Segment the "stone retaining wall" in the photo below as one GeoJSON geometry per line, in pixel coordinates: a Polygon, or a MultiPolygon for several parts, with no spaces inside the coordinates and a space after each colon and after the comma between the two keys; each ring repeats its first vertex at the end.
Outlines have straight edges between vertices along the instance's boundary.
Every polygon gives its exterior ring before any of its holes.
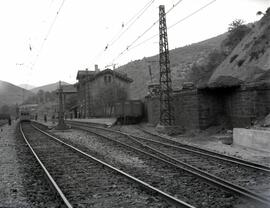
{"type": "MultiPolygon", "coordinates": [[[[247,127],[253,124],[256,119],[266,116],[270,111],[270,86],[254,86],[246,85],[238,88],[230,88],[194,90],[184,90],[174,93],[174,101],[173,103],[175,111],[175,124],[184,128],[185,129],[205,129],[211,126],[218,125],[222,125],[226,128],[241,127],[247,127]]],[[[155,125],[159,122],[159,97],[148,97],[146,100],[148,122],[155,125]]]]}

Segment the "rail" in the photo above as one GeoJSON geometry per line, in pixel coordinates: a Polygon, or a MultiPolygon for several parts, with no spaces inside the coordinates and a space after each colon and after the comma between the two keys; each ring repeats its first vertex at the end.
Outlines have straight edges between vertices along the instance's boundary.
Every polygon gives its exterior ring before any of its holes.
{"type": "Polygon", "coordinates": [[[59,195],[66,206],[66,207],[70,208],[74,208],[73,207],[67,199],[65,195],[64,195],[62,191],[49,172],[36,153],[27,139],[24,133],[20,122],[20,131],[27,145],[36,159],[39,164],[45,173],[50,182],[53,186],[58,194],[59,195]]]}
{"type": "MultiPolygon", "coordinates": [[[[242,187],[235,185],[232,183],[216,176],[208,173],[192,166],[188,164],[177,160],[143,143],[142,143],[132,136],[132,135],[118,131],[113,130],[105,128],[89,126],[87,126],[87,128],[91,128],[103,130],[120,134],[124,135],[128,137],[139,144],[145,147],[154,152],[158,155],[160,155],[166,158],[167,159],[163,159],[152,154],[143,151],[115,140],[114,141],[126,146],[134,149],[150,156],[166,162],[171,165],[178,168],[182,169],[208,181],[208,182],[221,186],[226,189],[242,195],[254,200],[262,203],[269,206],[270,204],[270,200],[267,198],[250,191],[242,187]],[[169,161],[173,161],[184,166],[185,168],[182,167],[175,164],[169,161]]],[[[77,123],[72,125],[75,127],[83,130],[90,131],[79,126],[82,125],[77,123]]],[[[100,136],[105,137],[108,139],[113,140],[103,135],[99,134],[99,137],[100,136]]],[[[98,135],[98,133],[94,132],[91,132],[97,135],[98,135]]]]}
{"type": "Polygon", "coordinates": [[[33,127],[44,134],[48,136],[52,139],[77,152],[86,157],[99,163],[125,177],[137,183],[143,187],[149,190],[158,194],[162,197],[169,201],[178,207],[187,208],[194,208],[194,206],[193,206],[162,191],[139,179],[134,177],[127,173],[121,170],[116,168],[109,164],[104,162],[93,156],[71,145],[66,143],[44,131],[33,125],[33,127]]]}

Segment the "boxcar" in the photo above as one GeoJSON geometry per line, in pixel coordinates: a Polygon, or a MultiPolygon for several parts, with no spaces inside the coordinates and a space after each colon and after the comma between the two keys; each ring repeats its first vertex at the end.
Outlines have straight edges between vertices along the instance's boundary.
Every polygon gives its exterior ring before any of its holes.
{"type": "Polygon", "coordinates": [[[124,124],[134,124],[140,122],[143,117],[143,103],[139,100],[127,100],[125,101],[116,103],[115,106],[115,116],[116,116],[119,123],[124,124]]]}
{"type": "Polygon", "coordinates": [[[25,105],[21,105],[19,108],[19,117],[21,122],[30,121],[32,119],[34,119],[34,116],[36,113],[37,104],[27,104],[25,105]]]}
{"type": "Polygon", "coordinates": [[[23,122],[30,122],[31,118],[30,111],[28,110],[21,110],[20,113],[20,121],[23,122]]]}

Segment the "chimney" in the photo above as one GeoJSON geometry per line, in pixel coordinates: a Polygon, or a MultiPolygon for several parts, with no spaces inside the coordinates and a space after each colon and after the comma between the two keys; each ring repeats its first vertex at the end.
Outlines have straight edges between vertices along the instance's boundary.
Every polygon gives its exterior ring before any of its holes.
{"type": "Polygon", "coordinates": [[[88,71],[88,68],[84,69],[87,71],[88,71]]]}
{"type": "Polygon", "coordinates": [[[100,72],[100,69],[99,69],[97,64],[95,64],[94,67],[95,67],[95,71],[96,73],[100,72]]]}

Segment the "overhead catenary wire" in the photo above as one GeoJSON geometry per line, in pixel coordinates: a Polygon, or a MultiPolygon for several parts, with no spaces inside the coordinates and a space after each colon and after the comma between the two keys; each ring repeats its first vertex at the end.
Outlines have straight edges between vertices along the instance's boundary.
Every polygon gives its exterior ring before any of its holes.
{"type": "MultiPolygon", "coordinates": [[[[174,27],[178,24],[182,22],[188,18],[194,15],[205,8],[209,6],[216,1],[218,0],[214,0],[201,7],[188,15],[181,19],[176,22],[167,28],[167,30],[168,30],[174,27]]],[[[149,41],[155,37],[156,37],[160,34],[156,34],[139,43],[131,48],[129,49],[131,50],[149,41]]]]}
{"type": "MultiPolygon", "coordinates": [[[[115,60],[116,60],[132,47],[133,43],[134,44],[140,39],[156,25],[159,21],[159,19],[157,20],[149,27],[141,34],[133,41],[120,53],[119,54],[119,55],[112,60],[112,62],[113,64],[115,60]]],[[[179,0],[176,4],[172,4],[174,5],[165,13],[168,14],[170,12],[180,4],[178,3],[180,3],[184,0],[179,0]]]]}
{"type": "Polygon", "coordinates": [[[109,41],[105,47],[95,56],[93,60],[96,61],[103,53],[109,49],[132,27],[142,16],[147,10],[155,1],[156,0],[151,0],[146,4],[134,15],[125,23],[122,24],[122,26],[121,31],[118,32],[111,41],[109,41]]]}
{"type": "MultiPolygon", "coordinates": [[[[174,27],[180,23],[191,17],[202,10],[214,3],[214,2],[218,0],[213,0],[209,2],[203,6],[193,12],[181,19],[176,22],[168,27],[167,30],[168,30],[174,27]]],[[[126,52],[138,47],[138,46],[142,45],[147,42],[158,36],[160,34],[156,34],[152,36],[132,47],[129,46],[127,51],[125,48],[125,50],[121,52],[118,56],[114,58],[112,62],[116,61],[116,60],[126,52]]],[[[136,41],[132,41],[135,42],[131,45],[133,45],[137,40],[138,39],[142,38],[140,37],[141,38],[137,38],[136,41]]],[[[173,8],[172,6],[171,10],[173,8]]],[[[166,15],[168,13],[167,11],[166,15]]]]}
{"type": "Polygon", "coordinates": [[[41,54],[44,47],[46,41],[47,41],[50,34],[56,21],[59,14],[63,6],[66,1],[67,0],[63,0],[60,5],[52,22],[49,27],[47,32],[43,40],[42,39],[42,43],[37,53],[33,63],[31,67],[32,70],[35,66],[37,62],[40,55],[41,54]]]}
{"type": "Polygon", "coordinates": [[[147,10],[155,1],[156,0],[152,0],[146,4],[144,8],[133,17],[135,18],[131,18],[126,24],[125,22],[124,28],[126,28],[125,30],[118,35],[117,36],[117,37],[112,40],[108,45],[111,46],[121,38],[136,22],[147,10]],[[134,21],[131,21],[132,20],[134,21]]]}
{"type": "Polygon", "coordinates": [[[169,29],[175,26],[181,22],[185,20],[199,12],[205,8],[209,6],[215,2],[216,1],[218,0],[213,0],[211,1],[198,9],[185,17],[176,22],[167,28],[169,29]]]}

